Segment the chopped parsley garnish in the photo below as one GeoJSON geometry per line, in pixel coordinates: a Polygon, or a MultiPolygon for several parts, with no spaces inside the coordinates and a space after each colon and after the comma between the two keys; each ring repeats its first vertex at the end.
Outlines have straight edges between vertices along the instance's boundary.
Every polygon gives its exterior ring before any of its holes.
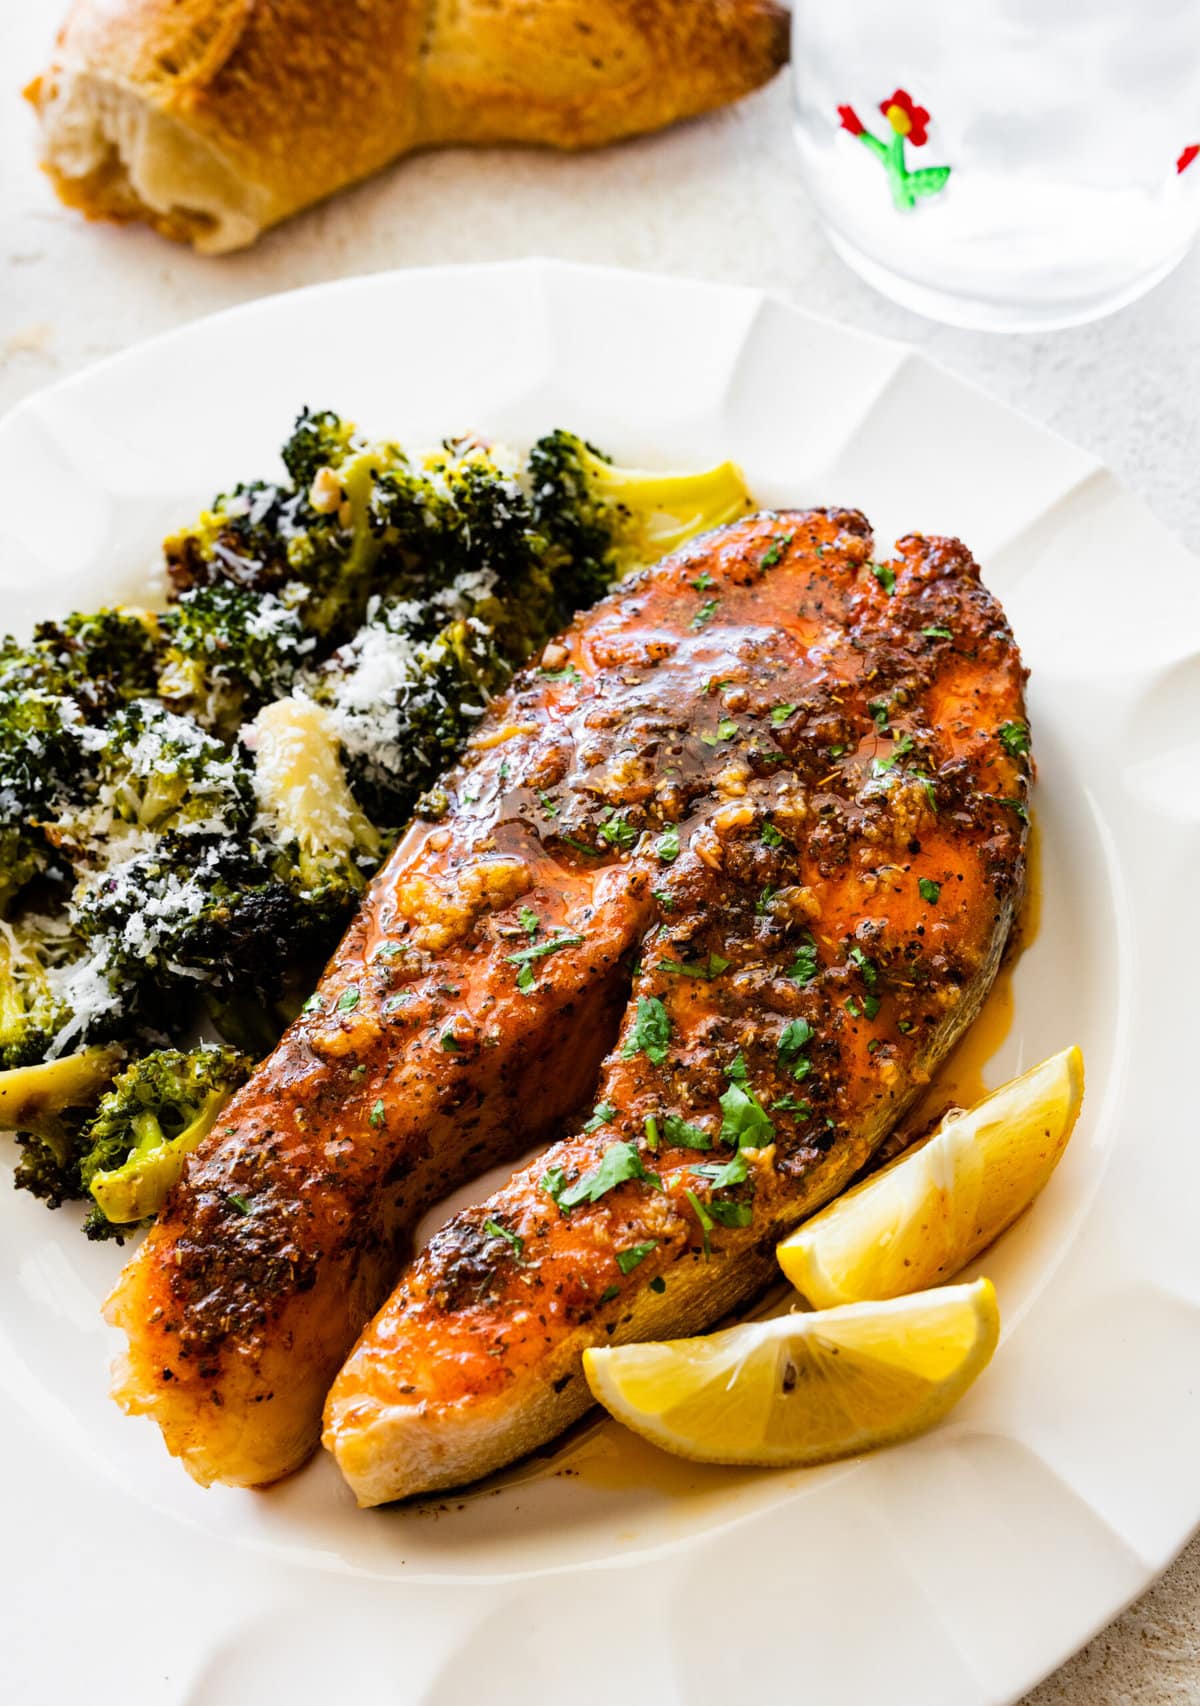
{"type": "Polygon", "coordinates": [[[369,1123],[375,1127],[384,1125],[386,1111],[383,1099],[377,1099],[370,1110],[369,1123]]]}
{"type": "Polygon", "coordinates": [[[937,810],[935,790],[933,780],[924,773],[915,771],[911,773],[912,778],[921,784],[931,811],[936,815],[937,810]]]}
{"type": "Polygon", "coordinates": [[[657,1239],[638,1244],[616,1253],[616,1261],[622,1274],[627,1275],[657,1248],[657,1239]]]}
{"type": "Polygon", "coordinates": [[[790,979],[802,984],[807,984],[815,977],[819,969],[816,944],[811,934],[806,932],[796,950],[792,964],[784,974],[790,979]]]}
{"type": "Polygon", "coordinates": [[[639,831],[621,815],[608,808],[601,816],[598,831],[599,838],[612,846],[627,849],[633,845],[638,838],[639,831]]]}
{"type": "Polygon", "coordinates": [[[443,1051],[451,1053],[455,1053],[460,1052],[460,1046],[453,1032],[448,1030],[443,1032],[440,1038],[440,1045],[443,1051]]]}
{"type": "Polygon", "coordinates": [[[545,957],[567,947],[580,944],[584,939],[582,935],[575,933],[562,933],[555,937],[529,946],[505,957],[507,962],[527,966],[529,962],[545,957]]]}
{"type": "Polygon", "coordinates": [[[873,1020],[877,1015],[881,1006],[881,1000],[877,995],[869,993],[864,995],[862,1004],[865,1017],[869,1020],[873,1020]]]}
{"type": "Polygon", "coordinates": [[[1020,799],[1009,797],[994,797],[998,804],[1010,807],[1016,811],[1022,820],[1028,821],[1028,812],[1026,806],[1020,799]]]}
{"type": "Polygon", "coordinates": [[[551,818],[557,817],[559,808],[548,793],[543,790],[537,790],[537,796],[547,816],[551,818]]]}
{"type": "Polygon", "coordinates": [[[901,1033],[906,1035],[912,1032],[915,1027],[912,1021],[905,1019],[898,1019],[897,1026],[901,1033]]]}
{"type": "Polygon", "coordinates": [[[678,1147],[700,1150],[710,1150],[712,1145],[711,1137],[703,1129],[686,1121],[678,1114],[669,1114],[663,1118],[663,1132],[668,1142],[678,1147]]]}
{"type": "Polygon", "coordinates": [[[587,1201],[593,1203],[621,1184],[631,1180],[643,1181],[658,1189],[662,1188],[659,1176],[647,1171],[637,1148],[629,1142],[621,1141],[609,1146],[605,1151],[597,1167],[584,1174],[575,1184],[565,1189],[551,1189],[548,1183],[551,1175],[547,1173],[542,1182],[562,1211],[567,1212],[587,1201]]]}
{"type": "Polygon", "coordinates": [[[706,569],[690,583],[695,590],[702,591],[708,591],[714,583],[711,575],[706,569]]]}
{"type": "Polygon", "coordinates": [[[750,1225],[753,1219],[753,1209],[749,1203],[743,1203],[710,1199],[707,1209],[713,1218],[726,1228],[738,1228],[750,1225]]]}
{"type": "Polygon", "coordinates": [[[541,669],[539,672],[544,679],[554,681],[568,680],[576,683],[582,679],[580,672],[574,664],[569,664],[565,667],[557,670],[541,669]]]}
{"type": "Polygon", "coordinates": [[[667,913],[675,910],[676,902],[674,898],[668,891],[657,889],[651,891],[652,896],[667,913]]]}
{"type": "Polygon", "coordinates": [[[677,825],[668,825],[659,837],[655,845],[655,852],[660,860],[667,863],[671,863],[678,857],[680,852],[679,829],[677,825]]]}
{"type": "Polygon", "coordinates": [[[313,993],[305,1002],[302,1008],[302,1012],[307,1013],[317,1012],[322,1010],[324,1005],[322,996],[318,993],[313,993]]]}
{"type": "Polygon", "coordinates": [[[885,774],[893,768],[900,758],[911,752],[914,746],[913,736],[909,733],[905,733],[895,743],[891,754],[885,759],[874,758],[872,765],[872,773],[876,776],[885,774]]]}
{"type": "Polygon", "coordinates": [[[599,850],[570,836],[563,835],[559,838],[566,844],[591,857],[600,857],[599,850]]]}
{"type": "Polygon", "coordinates": [[[844,755],[848,748],[842,744],[836,744],[830,746],[826,749],[828,758],[832,760],[836,759],[844,755]]]}
{"type": "Polygon", "coordinates": [[[783,845],[784,837],[771,821],[765,821],[761,833],[761,840],[763,844],[772,847],[777,847],[783,845]]]}
{"type": "Polygon", "coordinates": [[[743,1183],[749,1175],[749,1167],[744,1155],[740,1151],[725,1165],[711,1164],[695,1164],[690,1167],[690,1171],[709,1180],[713,1191],[743,1183]]]}
{"type": "Polygon", "coordinates": [[[508,963],[516,964],[519,968],[516,980],[516,987],[525,994],[534,987],[535,977],[532,962],[567,947],[580,944],[584,939],[580,934],[562,933],[555,937],[533,945],[505,957],[508,963]]]}
{"type": "Polygon", "coordinates": [[[743,1053],[739,1052],[732,1061],[725,1069],[725,1074],[728,1079],[743,1085],[748,1083],[748,1070],[743,1053]]]}
{"type": "Polygon", "coordinates": [[[720,1140],[737,1148],[762,1148],[774,1138],[774,1127],[758,1099],[742,1082],[733,1079],[719,1100],[723,1116],[720,1140]]]}
{"type": "Polygon", "coordinates": [[[930,905],[937,905],[940,897],[941,884],[934,880],[922,877],[918,882],[918,887],[921,898],[930,905]]]}
{"type": "Polygon", "coordinates": [[[598,1299],[598,1304],[602,1305],[616,1298],[620,1295],[620,1288],[615,1284],[609,1284],[600,1295],[598,1299]]]}
{"type": "Polygon", "coordinates": [[[659,1144],[659,1128],[657,1118],[651,1114],[644,1119],[643,1126],[647,1146],[652,1152],[657,1151],[659,1144]]]}
{"type": "Polygon", "coordinates": [[[797,708],[795,704],[777,704],[770,709],[770,720],[773,726],[778,727],[785,723],[797,708]]]}
{"type": "Polygon", "coordinates": [[[718,600],[710,599],[704,603],[692,618],[690,626],[693,630],[697,630],[711,620],[718,606],[718,600]]]}
{"type": "Polygon", "coordinates": [[[921,628],[922,635],[929,638],[944,638],[948,639],[953,638],[952,631],[948,628],[934,625],[921,628]]]}
{"type": "Polygon", "coordinates": [[[593,1113],[582,1128],[585,1133],[591,1133],[603,1125],[610,1122],[615,1116],[616,1110],[614,1106],[605,1102],[600,1102],[594,1109],[593,1113]]]}
{"type": "Polygon", "coordinates": [[[523,1254],[525,1240],[513,1231],[504,1227],[492,1217],[484,1221],[484,1230],[494,1237],[500,1238],[509,1244],[513,1250],[515,1259],[520,1262],[523,1254]]]}
{"type": "Polygon", "coordinates": [[[341,993],[336,1004],[336,1011],[350,1011],[358,1005],[360,998],[359,986],[351,985],[341,993]]]}
{"type": "Polygon", "coordinates": [[[872,961],[866,956],[861,947],[856,944],[850,948],[848,955],[849,960],[860,969],[866,988],[872,988],[876,985],[878,976],[877,969],[872,961]]]}
{"type": "Polygon", "coordinates": [[[781,1033],[777,1045],[777,1058],[781,1070],[790,1072],[795,1079],[802,1080],[811,1070],[811,1063],[803,1054],[814,1034],[812,1025],[802,1017],[789,1022],[781,1033]]]}
{"type": "Polygon", "coordinates": [[[760,916],[768,914],[769,904],[777,889],[771,885],[766,885],[760,893],[755,902],[755,913],[760,916]]]}
{"type": "Polygon", "coordinates": [[[556,1203],[565,1186],[565,1174],[562,1166],[555,1166],[547,1171],[543,1176],[540,1182],[540,1188],[547,1192],[556,1203]]]}
{"type": "Polygon", "coordinates": [[[803,1118],[809,1118],[812,1113],[812,1107],[809,1101],[790,1094],[775,1101],[771,1105],[771,1112],[792,1112],[803,1118]]]}
{"type": "Polygon", "coordinates": [[[638,1001],[634,1025],[622,1051],[623,1059],[642,1051],[653,1064],[662,1064],[667,1055],[671,1032],[671,1024],[664,1005],[657,997],[641,996],[638,1001]]]}
{"type": "Polygon", "coordinates": [[[1026,754],[1030,751],[1030,736],[1028,725],[1022,721],[1010,721],[1001,726],[997,735],[1011,757],[1016,757],[1026,754]]]}
{"type": "Polygon", "coordinates": [[[695,1212],[701,1228],[703,1249],[706,1261],[711,1254],[710,1235],[714,1222],[703,1204],[695,1193],[690,1189],[685,1189],[684,1194],[695,1212]]]}
{"type": "Polygon", "coordinates": [[[688,963],[665,960],[660,961],[657,968],[669,974],[685,976],[698,979],[710,980],[720,975],[729,968],[730,962],[714,952],[710,952],[706,961],[688,963]]]}
{"type": "Polygon", "coordinates": [[[252,1204],[245,1196],[238,1193],[226,1192],[226,1199],[241,1215],[249,1215],[252,1211],[252,1204]]]}
{"type": "Polygon", "coordinates": [[[738,724],[731,719],[726,718],[721,720],[714,733],[701,735],[702,742],[710,747],[733,738],[738,733],[738,724]]]}
{"type": "Polygon", "coordinates": [[[784,550],[791,544],[794,534],[790,533],[775,536],[770,546],[760,559],[760,568],[764,571],[771,569],[779,562],[784,550]]]}
{"type": "Polygon", "coordinates": [[[531,940],[537,935],[541,927],[539,916],[526,906],[522,906],[519,911],[518,916],[519,923],[531,940]]]}
{"type": "Polygon", "coordinates": [[[871,572],[888,596],[892,596],[897,578],[895,572],[888,564],[873,563],[869,565],[871,572]]]}
{"type": "Polygon", "coordinates": [[[847,998],[843,1004],[846,1010],[852,1017],[857,1018],[861,1016],[861,1011],[856,997],[852,996],[847,998]]]}
{"type": "Polygon", "coordinates": [[[886,733],[889,727],[889,712],[887,704],[883,701],[875,701],[868,703],[867,708],[879,732],[886,733]]]}

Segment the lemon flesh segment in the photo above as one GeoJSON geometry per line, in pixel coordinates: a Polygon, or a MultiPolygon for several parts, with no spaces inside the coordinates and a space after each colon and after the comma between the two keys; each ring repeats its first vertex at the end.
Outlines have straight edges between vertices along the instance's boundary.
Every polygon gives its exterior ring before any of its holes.
{"type": "Polygon", "coordinates": [[[816,1309],[854,1301],[898,1297],[948,1280],[1005,1230],[1043,1188],[1061,1157],[1078,1116],[1083,1092],[1083,1059],[1078,1047],[1058,1053],[965,1111],[948,1116],[930,1140],[907,1152],[821,1211],[778,1246],[777,1255],[786,1276],[816,1309]]]}
{"type": "Polygon", "coordinates": [[[915,1296],[749,1323],[700,1338],[589,1349],[584,1355],[585,1374],[594,1397],[620,1422],[667,1451],[698,1462],[763,1466],[807,1465],[828,1461],[908,1438],[930,1427],[949,1411],[990,1360],[999,1335],[999,1315],[992,1283],[983,1278],[970,1285],[943,1288],[915,1296]]]}

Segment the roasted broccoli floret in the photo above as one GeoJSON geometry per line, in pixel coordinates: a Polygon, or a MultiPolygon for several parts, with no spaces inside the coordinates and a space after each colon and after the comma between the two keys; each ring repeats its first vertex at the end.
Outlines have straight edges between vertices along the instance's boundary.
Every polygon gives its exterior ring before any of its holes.
{"type": "Polygon", "coordinates": [[[86,950],[56,983],[69,1009],[61,1041],[68,1043],[109,1035],[120,1012],[131,1027],[140,1023],[176,1030],[189,1020],[195,994],[238,989],[268,998],[293,954],[297,914],[288,886],[275,872],[278,854],[254,833],[257,806],[252,765],[243,746],[228,747],[193,723],[149,700],[137,700],[112,719],[106,730],[87,730],[90,771],[75,800],[62,804],[49,835],[73,866],[76,880],[69,902],[70,924],[86,950]]]}
{"type": "Polygon", "coordinates": [[[15,1184],[57,1208],[64,1201],[84,1195],[80,1176],[81,1132],[95,1113],[99,1098],[117,1072],[123,1052],[117,1047],[91,1048],[50,1062],[0,1072],[0,1130],[12,1130],[22,1153],[15,1171],[15,1184]]]}
{"type": "Polygon", "coordinates": [[[126,701],[154,693],[161,640],[156,617],[147,611],[116,608],[91,614],[75,613],[60,622],[42,622],[35,630],[34,649],[52,674],[60,692],[74,698],[84,716],[96,721],[126,701]]]}
{"type": "Polygon", "coordinates": [[[241,726],[265,704],[287,694],[299,666],[316,644],[314,636],[306,632],[297,613],[272,593],[258,594],[224,582],[186,592],[159,620],[166,647],[157,683],[159,696],[176,712],[185,712],[226,740],[235,740],[241,726]]]}
{"type": "Polygon", "coordinates": [[[435,611],[427,604],[404,600],[380,603],[357,635],[308,679],[309,690],[329,712],[328,726],[340,741],[352,790],[376,824],[390,833],[403,827],[421,795],[456,757],[492,697],[512,676],[512,663],[499,651],[494,628],[487,617],[495,600],[486,590],[478,603],[460,581],[457,595],[450,589],[435,611]],[[457,606],[462,613],[432,629],[432,624],[457,606]]]}
{"type": "MultiPolygon", "coordinates": [[[[274,873],[280,858],[274,848],[229,839],[208,841],[199,846],[169,835],[156,850],[135,856],[80,887],[71,908],[75,926],[88,945],[88,957],[78,973],[98,989],[90,1003],[75,1001],[76,1013],[90,1012],[89,1024],[78,1018],[68,1027],[67,1040],[100,1036],[111,1028],[111,1011],[121,1009],[129,1020],[175,1031],[189,1020],[192,995],[241,991],[260,999],[273,1000],[285,969],[304,945],[297,938],[305,918],[286,883],[274,873]]],[[[69,1001],[75,992],[70,980],[64,987],[69,1001]]]]}
{"type": "Polygon", "coordinates": [[[41,826],[57,797],[70,786],[84,763],[77,732],[84,718],[78,704],[68,696],[62,675],[41,651],[6,640],[0,643],[0,917],[7,914],[20,891],[53,863],[53,852],[41,826]]]}
{"type": "Polygon", "coordinates": [[[354,426],[331,410],[312,411],[306,408],[299,413],[289,438],[282,448],[281,457],[296,491],[307,491],[322,469],[339,464],[354,452],[356,445],[354,426]]]}
{"type": "Polygon", "coordinates": [[[43,1060],[71,1016],[71,1004],[63,986],[63,972],[79,951],[79,946],[61,920],[36,915],[0,922],[0,1070],[21,1067],[43,1060]]]}
{"type": "Polygon", "coordinates": [[[84,1228],[92,1238],[117,1236],[157,1213],[183,1170],[186,1158],[212,1127],[231,1095],[248,1077],[255,1063],[248,1057],[226,1046],[202,1046],[187,1052],[165,1048],[146,1055],[119,1074],[82,1135],[86,1147],[80,1163],[80,1180],[97,1205],[84,1228]]]}
{"type": "Polygon", "coordinates": [[[534,520],[560,555],[555,579],[571,610],[581,608],[598,599],[614,581],[654,562],[695,535],[732,521],[752,507],[741,472],[731,461],[697,473],[660,473],[615,466],[604,453],[572,433],[560,430],[541,438],[529,453],[527,474],[534,520]]]}
{"type": "Polygon", "coordinates": [[[79,736],[86,754],[86,772],[72,799],[62,803],[50,827],[50,838],[77,864],[102,866],[130,850],[145,846],[147,837],[169,832],[182,836],[234,836],[248,827],[255,812],[250,768],[239,751],[210,736],[189,718],[172,713],[155,700],[139,698],[118,712],[103,729],[85,729],[79,736]]]}
{"type": "Polygon", "coordinates": [[[169,538],[164,546],[170,580],[177,596],[192,589],[224,582],[256,593],[274,592],[298,614],[305,628],[318,636],[336,638],[353,631],[369,596],[371,571],[381,548],[380,530],[372,524],[371,511],[376,477],[401,456],[394,446],[358,441],[351,426],[332,414],[303,411],[282,455],[293,484],[241,486],[218,498],[193,529],[169,538]]]}
{"type": "Polygon", "coordinates": [[[416,466],[400,459],[379,474],[372,500],[371,524],[380,534],[381,551],[373,573],[373,589],[385,599],[429,604],[425,637],[431,637],[449,617],[471,613],[490,624],[498,653],[518,663],[558,625],[559,613],[547,550],[508,454],[475,439],[452,441],[416,466]]]}

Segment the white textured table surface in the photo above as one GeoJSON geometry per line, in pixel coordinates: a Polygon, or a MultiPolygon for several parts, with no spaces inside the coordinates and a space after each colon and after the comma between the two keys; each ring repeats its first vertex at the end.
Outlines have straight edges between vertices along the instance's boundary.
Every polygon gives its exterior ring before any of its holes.
{"type": "MultiPolygon", "coordinates": [[[[252,252],[219,260],[202,260],[143,231],[92,227],[60,207],[31,163],[32,125],[14,88],[37,69],[49,39],[55,7],[0,0],[0,412],[28,393],[156,331],[257,296],[327,279],[391,267],[545,254],[766,287],[828,317],[913,343],[944,365],[1075,440],[1112,466],[1191,547],[1200,549],[1200,251],[1144,301],[1099,325],[1047,336],[1002,338],[935,327],[876,297],[841,266],[821,239],[797,178],[784,82],[714,119],[598,155],[571,159],[512,152],[448,153],[412,161],[267,237],[252,252]]],[[[1030,1697],[1025,1706],[1169,1706],[1200,1699],[1200,1540],[1151,1592],[1030,1697]]],[[[236,408],[237,374],[214,376],[236,408]]]]}

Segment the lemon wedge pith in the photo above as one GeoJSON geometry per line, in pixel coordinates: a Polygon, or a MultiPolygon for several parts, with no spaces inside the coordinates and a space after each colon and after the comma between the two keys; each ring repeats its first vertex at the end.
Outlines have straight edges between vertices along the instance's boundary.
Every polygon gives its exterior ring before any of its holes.
{"type": "Polygon", "coordinates": [[[879,1303],[856,1304],[818,1313],[795,1313],[691,1339],[590,1349],[584,1355],[585,1374],[594,1397],[619,1421],[665,1450],[699,1462],[768,1466],[816,1464],[906,1439],[933,1425],[954,1405],[990,1360],[999,1335],[999,1315],[992,1283],[984,1280],[879,1303]]]}
{"type": "Polygon", "coordinates": [[[786,1276],[816,1309],[855,1301],[898,1297],[950,1279],[1016,1219],[1044,1186],[1061,1157],[1078,1116],[1083,1092],[1083,1059],[1078,1047],[1062,1051],[992,1093],[966,1112],[951,1114],[932,1137],[830,1204],[781,1243],[776,1253],[786,1276]]]}

